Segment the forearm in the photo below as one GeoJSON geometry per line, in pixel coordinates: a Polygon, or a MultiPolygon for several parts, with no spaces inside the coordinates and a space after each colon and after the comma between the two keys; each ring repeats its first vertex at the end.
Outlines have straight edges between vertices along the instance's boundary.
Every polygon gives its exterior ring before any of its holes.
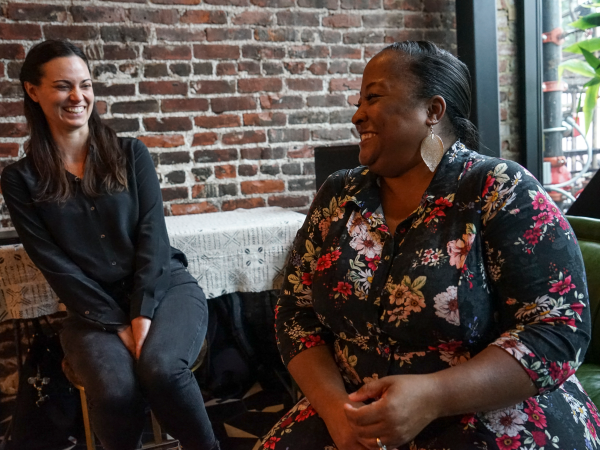
{"type": "Polygon", "coordinates": [[[439,372],[428,375],[431,379],[434,392],[433,398],[437,399],[437,416],[442,417],[468,413],[499,409],[519,403],[530,397],[537,395],[537,389],[519,362],[507,352],[496,346],[490,346],[467,362],[439,372]]]}
{"type": "Polygon", "coordinates": [[[331,412],[340,412],[344,403],[348,403],[348,396],[341,375],[328,346],[320,345],[303,351],[295,356],[288,364],[288,369],[304,394],[318,413],[324,418],[331,412]]]}

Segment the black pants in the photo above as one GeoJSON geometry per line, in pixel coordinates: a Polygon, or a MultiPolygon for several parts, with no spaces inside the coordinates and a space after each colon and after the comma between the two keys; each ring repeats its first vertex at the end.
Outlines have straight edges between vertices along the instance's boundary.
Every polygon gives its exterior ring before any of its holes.
{"type": "Polygon", "coordinates": [[[106,450],[132,450],[138,447],[145,420],[145,408],[148,404],[165,430],[179,440],[186,450],[207,450],[219,448],[212,430],[198,385],[190,369],[199,354],[207,329],[208,311],[205,296],[195,280],[185,269],[182,264],[171,261],[171,285],[156,311],[139,359],[135,361],[117,334],[100,330],[75,317],[66,319],[61,336],[61,341],[67,360],[82,382],[87,394],[92,424],[95,432],[106,450]]]}

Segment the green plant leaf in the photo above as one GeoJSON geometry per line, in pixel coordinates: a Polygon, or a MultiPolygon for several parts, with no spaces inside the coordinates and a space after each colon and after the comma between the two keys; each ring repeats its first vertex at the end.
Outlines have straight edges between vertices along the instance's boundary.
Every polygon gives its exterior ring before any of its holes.
{"type": "Polygon", "coordinates": [[[593,77],[596,75],[594,69],[585,61],[578,59],[571,59],[565,61],[560,64],[558,68],[559,72],[559,79],[562,78],[563,71],[565,70],[581,75],[588,77],[593,77]]]}
{"type": "Polygon", "coordinates": [[[585,120],[585,126],[584,130],[586,135],[591,124],[595,107],[596,105],[600,83],[598,83],[588,87],[586,91],[586,95],[583,108],[585,120]]]}
{"type": "Polygon", "coordinates": [[[586,88],[600,83],[600,78],[596,77],[590,80],[586,83],[584,85],[586,88]]]}
{"type": "Polygon", "coordinates": [[[597,71],[600,66],[600,59],[599,59],[589,51],[583,48],[582,49],[582,53],[588,63],[594,70],[595,71],[597,71]]]}
{"type": "Polygon", "coordinates": [[[593,38],[578,42],[567,47],[563,48],[563,51],[567,51],[573,53],[581,54],[582,53],[581,49],[584,49],[590,52],[592,52],[600,50],[600,38],[593,38]]]}
{"type": "Polygon", "coordinates": [[[600,26],[600,13],[593,13],[588,15],[587,15],[580,18],[576,21],[569,24],[569,26],[583,30],[600,26]]]}

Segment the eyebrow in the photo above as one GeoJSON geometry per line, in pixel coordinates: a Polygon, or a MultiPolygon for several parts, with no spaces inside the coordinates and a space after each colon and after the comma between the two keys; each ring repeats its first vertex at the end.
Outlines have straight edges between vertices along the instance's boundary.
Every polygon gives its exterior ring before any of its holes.
{"type": "MultiPolygon", "coordinates": [[[[67,80],[57,80],[53,81],[53,85],[55,83],[63,83],[72,84],[71,81],[67,80]]],[[[81,83],[89,81],[93,81],[90,79],[85,79],[81,81],[81,83]]]]}

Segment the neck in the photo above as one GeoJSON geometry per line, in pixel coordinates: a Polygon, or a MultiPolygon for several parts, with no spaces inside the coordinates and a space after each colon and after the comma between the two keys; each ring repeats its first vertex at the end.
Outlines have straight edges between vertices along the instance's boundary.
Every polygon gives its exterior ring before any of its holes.
{"type": "Polygon", "coordinates": [[[430,171],[423,161],[417,165],[401,175],[397,177],[387,178],[382,177],[382,189],[387,190],[399,197],[405,197],[407,193],[411,193],[411,197],[414,197],[420,199],[432,180],[435,173],[430,171]]]}
{"type": "Polygon", "coordinates": [[[69,132],[62,130],[51,129],[52,136],[62,157],[63,161],[67,164],[83,164],[87,155],[88,148],[89,130],[88,126],[69,132]]]}

